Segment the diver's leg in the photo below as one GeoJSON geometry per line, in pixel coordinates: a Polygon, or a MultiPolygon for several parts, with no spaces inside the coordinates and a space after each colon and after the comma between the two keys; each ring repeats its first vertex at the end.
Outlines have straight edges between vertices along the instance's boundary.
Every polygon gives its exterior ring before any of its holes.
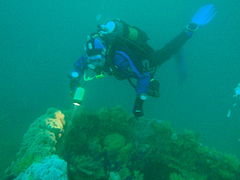
{"type": "Polygon", "coordinates": [[[180,50],[187,41],[188,40],[191,38],[192,34],[193,33],[185,32],[185,31],[181,33],[176,37],[168,43],[162,48],[153,52],[148,58],[150,61],[151,66],[159,66],[161,65],[169,59],[180,50]]]}

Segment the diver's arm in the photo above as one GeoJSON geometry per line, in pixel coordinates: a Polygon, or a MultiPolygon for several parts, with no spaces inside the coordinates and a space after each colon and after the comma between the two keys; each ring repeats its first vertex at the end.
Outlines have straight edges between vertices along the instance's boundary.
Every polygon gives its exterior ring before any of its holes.
{"type": "Polygon", "coordinates": [[[74,64],[74,68],[72,72],[69,74],[70,82],[70,88],[73,93],[76,89],[76,88],[80,86],[80,82],[84,74],[84,72],[86,68],[86,58],[82,56],[82,57],[77,60],[74,64]]]}

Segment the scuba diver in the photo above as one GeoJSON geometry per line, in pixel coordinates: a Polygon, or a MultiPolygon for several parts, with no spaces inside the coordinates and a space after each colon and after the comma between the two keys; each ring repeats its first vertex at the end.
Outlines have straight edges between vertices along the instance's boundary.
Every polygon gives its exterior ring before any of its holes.
{"type": "Polygon", "coordinates": [[[191,21],[180,34],[162,48],[158,50],[154,50],[147,42],[149,39],[146,33],[134,26],[132,26],[121,20],[117,19],[108,21],[104,24],[99,25],[97,32],[92,34],[88,37],[84,48],[85,52],[79,60],[75,62],[74,69],[70,74],[70,83],[71,89],[74,95],[74,101],[77,103],[81,103],[84,94],[84,90],[81,86],[81,81],[87,81],[104,77],[104,73],[114,76],[119,80],[128,80],[130,84],[136,90],[136,97],[133,109],[133,113],[136,117],[140,117],[144,115],[143,110],[143,104],[147,97],[148,96],[155,97],[159,97],[159,82],[154,78],[155,70],[174,55],[176,55],[183,46],[192,36],[194,32],[198,30],[198,28],[207,24],[212,20],[216,13],[215,6],[211,4],[209,4],[202,7],[196,12],[191,21]]]}

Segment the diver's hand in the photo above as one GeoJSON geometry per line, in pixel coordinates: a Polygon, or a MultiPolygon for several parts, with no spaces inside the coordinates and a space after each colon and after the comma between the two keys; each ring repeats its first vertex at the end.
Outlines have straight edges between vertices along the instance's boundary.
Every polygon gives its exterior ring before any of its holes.
{"type": "Polygon", "coordinates": [[[134,117],[142,117],[144,115],[143,110],[143,106],[144,100],[143,100],[138,96],[135,101],[135,102],[133,110],[133,114],[136,116],[134,117]]]}

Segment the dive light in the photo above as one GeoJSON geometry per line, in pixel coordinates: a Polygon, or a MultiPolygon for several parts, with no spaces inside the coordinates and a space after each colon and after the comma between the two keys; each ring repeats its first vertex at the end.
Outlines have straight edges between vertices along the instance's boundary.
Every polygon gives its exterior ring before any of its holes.
{"type": "Polygon", "coordinates": [[[75,92],[73,99],[73,104],[76,106],[80,106],[81,103],[84,97],[85,91],[85,89],[81,87],[78,87],[75,92]]]}

